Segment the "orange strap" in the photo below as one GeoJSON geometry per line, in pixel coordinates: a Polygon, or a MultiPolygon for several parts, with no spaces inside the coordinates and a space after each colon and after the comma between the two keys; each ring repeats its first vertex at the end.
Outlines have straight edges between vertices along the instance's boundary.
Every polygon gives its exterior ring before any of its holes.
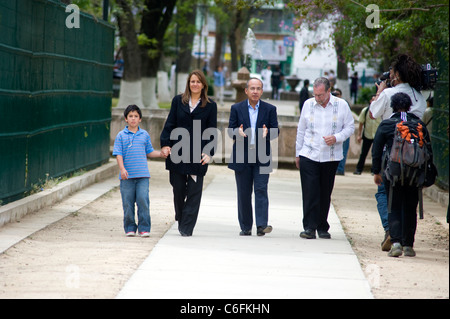
{"type": "Polygon", "coordinates": [[[419,146],[422,147],[424,143],[423,132],[423,128],[421,124],[419,122],[417,128],[419,136],[413,133],[410,133],[408,126],[404,125],[403,126],[403,121],[397,124],[397,129],[403,139],[410,143],[411,141],[411,134],[414,138],[419,139],[419,146]]]}

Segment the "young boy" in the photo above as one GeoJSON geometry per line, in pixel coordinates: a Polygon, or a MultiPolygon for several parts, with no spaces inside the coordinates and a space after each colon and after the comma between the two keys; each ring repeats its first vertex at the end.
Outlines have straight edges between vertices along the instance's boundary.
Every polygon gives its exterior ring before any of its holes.
{"type": "Polygon", "coordinates": [[[115,140],[113,154],[116,158],[120,171],[120,188],[122,199],[124,214],[124,229],[127,237],[135,236],[137,229],[141,237],[149,237],[151,225],[149,209],[149,180],[150,176],[147,162],[147,158],[166,157],[159,151],[155,151],[152,146],[149,134],[138,126],[142,118],[142,113],[138,106],[134,105],[129,105],[124,112],[125,121],[129,125],[125,129],[119,132],[115,140]],[[135,202],[137,204],[138,226],[135,222],[135,202]]]}

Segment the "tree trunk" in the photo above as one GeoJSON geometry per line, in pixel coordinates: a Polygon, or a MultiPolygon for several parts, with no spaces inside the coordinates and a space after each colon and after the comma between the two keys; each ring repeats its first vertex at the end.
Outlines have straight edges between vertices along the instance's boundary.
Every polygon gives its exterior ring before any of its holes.
{"type": "Polygon", "coordinates": [[[122,48],[122,52],[124,63],[124,69],[120,90],[118,107],[125,107],[131,104],[142,106],[141,79],[141,64],[140,51],[136,34],[134,16],[132,10],[127,0],[116,0],[117,4],[123,13],[117,16],[120,37],[123,43],[122,48]]]}
{"type": "MultiPolygon", "coordinates": [[[[177,57],[177,73],[189,73],[191,70],[192,50],[193,42],[195,35],[195,28],[193,29],[186,26],[195,26],[196,16],[197,10],[197,6],[193,6],[192,10],[184,11],[184,9],[182,13],[183,25],[179,29],[179,47],[180,51],[177,57]]],[[[184,86],[183,89],[184,92],[184,86]]]]}
{"type": "Polygon", "coordinates": [[[176,0],[168,0],[164,1],[156,0],[146,0],[141,23],[141,34],[146,35],[145,43],[141,44],[142,73],[143,77],[142,85],[143,97],[143,102],[145,107],[158,108],[156,92],[156,81],[163,49],[164,35],[171,21],[176,0]]]}
{"type": "Polygon", "coordinates": [[[178,11],[177,15],[179,15],[178,20],[178,30],[179,28],[178,43],[179,51],[177,56],[176,67],[176,73],[177,81],[176,88],[173,89],[173,95],[179,94],[185,91],[187,79],[189,74],[192,69],[191,65],[192,61],[192,52],[194,39],[196,31],[195,24],[196,21],[197,7],[195,3],[191,2],[184,2],[177,7],[178,11]]]}
{"type": "Polygon", "coordinates": [[[351,101],[350,96],[350,89],[348,81],[348,67],[346,62],[345,61],[343,55],[342,57],[343,46],[337,38],[336,40],[336,44],[337,64],[337,68],[336,81],[335,88],[338,88],[342,90],[342,98],[346,100],[347,101],[351,101]]]}

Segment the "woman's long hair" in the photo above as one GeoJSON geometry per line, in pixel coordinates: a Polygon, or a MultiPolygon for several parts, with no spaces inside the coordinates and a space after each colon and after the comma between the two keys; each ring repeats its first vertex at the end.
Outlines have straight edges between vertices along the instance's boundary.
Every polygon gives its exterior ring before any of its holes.
{"type": "Polygon", "coordinates": [[[422,70],[420,65],[411,57],[405,54],[400,54],[395,57],[391,65],[393,68],[394,72],[398,72],[400,77],[401,81],[409,84],[413,88],[420,92],[421,86],[421,72],[422,70]]]}
{"type": "Polygon", "coordinates": [[[198,70],[193,70],[189,75],[187,81],[185,90],[183,94],[182,95],[182,102],[187,105],[189,104],[189,100],[191,96],[190,85],[191,76],[196,75],[203,85],[204,86],[201,92],[201,103],[200,107],[204,108],[209,101],[210,103],[210,101],[207,95],[208,89],[208,84],[205,76],[202,71],[198,70]]]}

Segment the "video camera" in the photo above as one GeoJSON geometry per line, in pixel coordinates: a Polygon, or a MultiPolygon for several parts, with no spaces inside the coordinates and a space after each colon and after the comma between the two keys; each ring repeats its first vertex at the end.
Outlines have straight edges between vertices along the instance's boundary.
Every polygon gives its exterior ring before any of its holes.
{"type": "MultiPolygon", "coordinates": [[[[421,65],[422,70],[421,73],[421,85],[420,89],[423,90],[429,90],[434,89],[434,87],[437,81],[438,76],[438,72],[436,68],[432,68],[430,63],[429,63],[425,65],[421,65]]],[[[390,72],[388,71],[382,74],[382,75],[376,83],[379,84],[384,81],[386,82],[387,87],[391,87],[390,78],[390,72]]]]}
{"type": "Polygon", "coordinates": [[[438,72],[437,69],[432,68],[430,63],[429,65],[429,63],[425,65],[420,66],[422,67],[421,78],[421,88],[422,90],[426,90],[433,89],[437,81],[438,76],[438,72]]]}

